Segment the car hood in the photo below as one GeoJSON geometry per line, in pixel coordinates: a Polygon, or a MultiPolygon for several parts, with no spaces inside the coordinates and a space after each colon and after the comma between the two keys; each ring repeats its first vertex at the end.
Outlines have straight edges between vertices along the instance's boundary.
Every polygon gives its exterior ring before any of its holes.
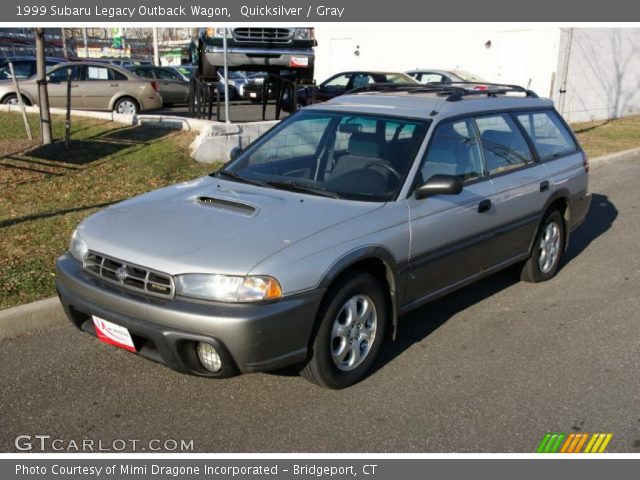
{"type": "Polygon", "coordinates": [[[155,191],[112,206],[86,219],[79,227],[79,233],[91,250],[126,261],[174,275],[185,273],[215,273],[244,275],[264,259],[319,232],[379,208],[383,204],[340,200],[260,187],[208,177],[155,191]]]}

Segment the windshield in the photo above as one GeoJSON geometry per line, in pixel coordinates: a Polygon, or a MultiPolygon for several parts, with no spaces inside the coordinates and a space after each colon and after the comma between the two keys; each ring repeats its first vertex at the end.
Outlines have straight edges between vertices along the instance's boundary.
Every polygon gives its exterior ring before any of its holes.
{"type": "Polygon", "coordinates": [[[429,121],[386,116],[322,111],[302,111],[284,121],[238,157],[218,174],[234,180],[260,184],[268,187],[354,200],[381,202],[392,200],[396,196],[411,165],[426,131],[429,121]]]}

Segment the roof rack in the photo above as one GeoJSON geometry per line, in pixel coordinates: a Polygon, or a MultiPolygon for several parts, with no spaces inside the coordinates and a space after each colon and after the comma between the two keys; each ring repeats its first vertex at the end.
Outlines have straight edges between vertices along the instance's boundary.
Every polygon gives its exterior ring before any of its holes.
{"type": "Polygon", "coordinates": [[[436,93],[440,95],[447,95],[446,101],[454,102],[460,100],[466,96],[480,95],[484,95],[488,97],[494,97],[508,93],[524,93],[527,97],[534,98],[538,98],[536,93],[523,87],[516,85],[481,82],[466,82],[438,83],[434,82],[423,85],[386,83],[375,83],[356,88],[349,91],[348,94],[352,94],[370,92],[388,92],[390,91],[414,93],[436,93]],[[488,87],[483,89],[469,88],[474,86],[479,87],[488,87]]]}

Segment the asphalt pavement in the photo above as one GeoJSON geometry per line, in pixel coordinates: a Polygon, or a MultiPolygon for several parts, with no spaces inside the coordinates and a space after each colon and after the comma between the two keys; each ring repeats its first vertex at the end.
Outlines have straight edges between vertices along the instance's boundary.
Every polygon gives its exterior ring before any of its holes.
{"type": "Polygon", "coordinates": [[[44,435],[78,442],[87,437],[111,446],[113,439],[172,439],[191,440],[197,452],[533,452],[546,432],[611,432],[610,452],[640,452],[640,383],[638,375],[640,356],[640,258],[637,251],[640,234],[640,157],[631,160],[596,165],[591,172],[592,206],[584,225],[576,232],[559,274],[550,282],[535,285],[519,282],[517,273],[510,269],[448,296],[402,318],[397,342],[387,344],[373,374],[361,383],[339,392],[321,389],[296,376],[293,371],[246,375],[219,381],[180,374],[67,327],[0,342],[0,451],[15,451],[14,438],[19,435],[44,435]]]}
{"type": "MultiPolygon", "coordinates": [[[[229,117],[232,122],[254,122],[263,120],[262,103],[254,103],[244,100],[230,102],[229,117]]],[[[182,117],[189,117],[189,110],[187,105],[174,105],[165,107],[159,110],[155,110],[142,113],[147,113],[155,115],[170,115],[182,117]]],[[[265,120],[273,120],[276,118],[275,101],[269,101],[265,110],[265,120]]],[[[214,103],[210,120],[217,121],[225,121],[224,106],[224,102],[221,100],[220,109],[220,117],[217,116],[217,109],[214,103]]],[[[283,110],[280,115],[280,119],[284,119],[289,115],[283,110]]],[[[209,119],[207,110],[207,115],[204,119],[209,119]]]]}

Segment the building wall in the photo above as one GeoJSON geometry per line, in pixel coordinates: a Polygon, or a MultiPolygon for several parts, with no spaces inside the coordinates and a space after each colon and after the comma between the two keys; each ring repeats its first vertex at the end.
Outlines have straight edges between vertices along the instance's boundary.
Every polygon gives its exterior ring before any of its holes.
{"type": "Polygon", "coordinates": [[[640,29],[604,28],[575,28],[573,29],[562,29],[557,67],[558,75],[558,83],[553,97],[557,107],[564,117],[573,122],[606,119],[640,113],[640,29]],[[559,91],[566,90],[565,94],[559,91]]]}
{"type": "Polygon", "coordinates": [[[358,69],[401,71],[417,68],[461,69],[470,71],[495,82],[528,85],[542,96],[549,97],[557,65],[560,30],[556,27],[511,29],[502,28],[458,27],[425,24],[421,25],[378,24],[361,26],[357,25],[316,26],[316,36],[319,45],[316,49],[316,78],[319,82],[340,71],[358,69]]]}

